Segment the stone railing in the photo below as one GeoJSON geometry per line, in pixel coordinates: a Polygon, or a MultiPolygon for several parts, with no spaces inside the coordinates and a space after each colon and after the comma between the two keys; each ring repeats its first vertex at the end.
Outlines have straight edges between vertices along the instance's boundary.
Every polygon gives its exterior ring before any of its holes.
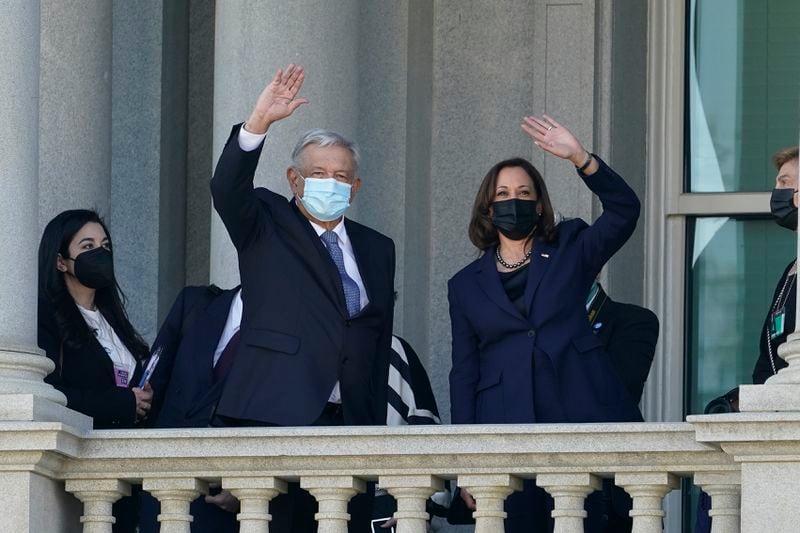
{"type": "Polygon", "coordinates": [[[504,498],[521,487],[523,479],[532,479],[554,497],[555,532],[583,532],[584,497],[600,486],[602,478],[612,478],[633,498],[634,533],[662,532],[662,501],[665,495],[678,487],[680,478],[689,477],[713,497],[714,532],[735,533],[739,531],[740,465],[717,445],[697,442],[695,428],[690,423],[650,424],[535,425],[315,428],[274,428],[84,431],[62,422],[0,422],[0,479],[17,473],[29,475],[28,482],[51,483],[50,491],[68,491],[84,504],[79,519],[74,504],[50,505],[63,515],[42,528],[30,527],[8,531],[79,531],[82,522],[84,532],[112,532],[111,504],[129,492],[131,484],[140,484],[162,502],[160,518],[163,533],[190,531],[190,502],[208,489],[209,483],[219,483],[242,501],[239,516],[242,533],[268,532],[270,499],[286,490],[286,482],[297,481],[319,501],[319,533],[347,532],[348,500],[375,479],[397,499],[398,533],[422,533],[426,531],[425,500],[451,478],[471,492],[477,501],[476,526],[477,533],[503,532],[504,498]]]}

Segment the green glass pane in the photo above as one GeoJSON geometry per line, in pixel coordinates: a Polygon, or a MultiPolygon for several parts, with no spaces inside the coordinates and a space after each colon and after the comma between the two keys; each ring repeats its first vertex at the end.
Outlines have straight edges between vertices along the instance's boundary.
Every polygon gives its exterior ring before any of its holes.
{"type": "Polygon", "coordinates": [[[687,99],[689,106],[687,125],[688,192],[750,192],[770,190],[776,173],[770,163],[770,156],[780,149],[797,144],[800,88],[800,0],[689,0],[687,99]]]}
{"type": "Polygon", "coordinates": [[[687,358],[688,390],[687,414],[701,413],[709,401],[742,383],[752,383],[752,370],[758,356],[759,336],[776,285],[782,272],[795,255],[795,234],[778,226],[771,220],[704,217],[689,220],[688,229],[688,310],[689,342],[687,358]]]}

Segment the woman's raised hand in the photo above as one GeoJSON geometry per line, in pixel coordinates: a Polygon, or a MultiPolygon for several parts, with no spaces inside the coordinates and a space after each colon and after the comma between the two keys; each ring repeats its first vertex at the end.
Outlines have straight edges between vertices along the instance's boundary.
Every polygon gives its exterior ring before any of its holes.
{"type": "Polygon", "coordinates": [[[588,152],[573,134],[569,130],[547,115],[541,117],[525,116],[521,125],[522,130],[533,139],[535,144],[543,150],[563,159],[570,160],[575,166],[580,167],[585,163],[588,157],[588,152]]]}
{"type": "Polygon", "coordinates": [[[267,85],[259,96],[252,112],[246,123],[246,129],[253,133],[265,133],[271,124],[289,116],[301,105],[308,103],[307,99],[297,97],[304,81],[304,71],[302,66],[291,64],[284,69],[279,69],[271,82],[267,85]]]}

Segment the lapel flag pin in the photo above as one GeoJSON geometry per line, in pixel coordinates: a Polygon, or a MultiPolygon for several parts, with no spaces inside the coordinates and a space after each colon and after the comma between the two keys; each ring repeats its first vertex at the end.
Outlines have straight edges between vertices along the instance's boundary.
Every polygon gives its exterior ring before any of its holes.
{"type": "Polygon", "coordinates": [[[540,253],[541,257],[550,259],[550,255],[545,253],[540,253]]]}

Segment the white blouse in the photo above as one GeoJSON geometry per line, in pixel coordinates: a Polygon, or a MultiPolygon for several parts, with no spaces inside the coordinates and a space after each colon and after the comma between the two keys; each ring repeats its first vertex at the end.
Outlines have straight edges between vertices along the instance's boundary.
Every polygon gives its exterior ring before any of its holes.
{"type": "Polygon", "coordinates": [[[111,360],[115,370],[115,376],[117,381],[117,385],[121,387],[127,386],[132,378],[137,366],[137,362],[129,350],[119,338],[111,326],[99,310],[89,310],[77,305],[88,327],[93,330],[99,343],[104,349],[111,360]],[[126,375],[127,380],[119,378],[126,375]]]}

